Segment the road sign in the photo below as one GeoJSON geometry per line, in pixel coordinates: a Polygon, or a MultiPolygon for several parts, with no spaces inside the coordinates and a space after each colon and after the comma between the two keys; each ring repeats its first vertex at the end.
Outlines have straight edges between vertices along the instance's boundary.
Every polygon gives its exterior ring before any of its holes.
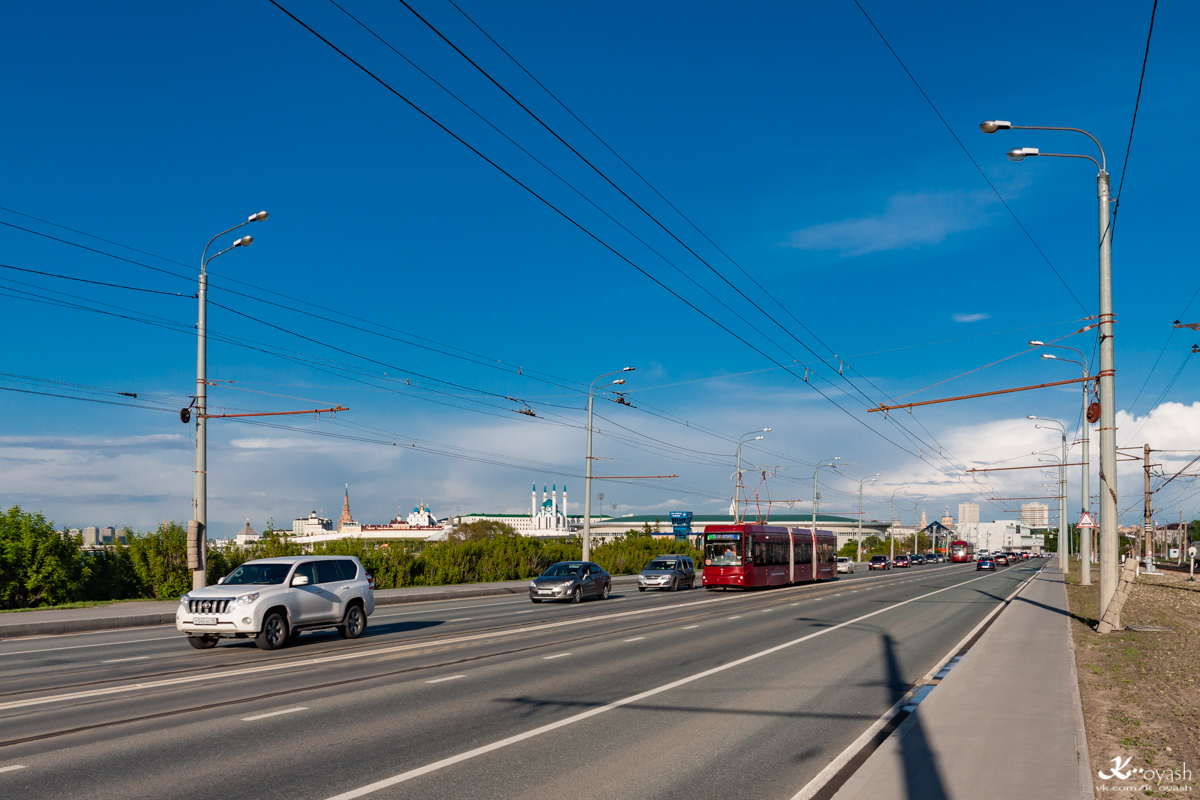
{"type": "Polygon", "coordinates": [[[1083,513],[1077,527],[1082,528],[1096,528],[1097,526],[1088,512],[1083,512],[1083,513]]]}

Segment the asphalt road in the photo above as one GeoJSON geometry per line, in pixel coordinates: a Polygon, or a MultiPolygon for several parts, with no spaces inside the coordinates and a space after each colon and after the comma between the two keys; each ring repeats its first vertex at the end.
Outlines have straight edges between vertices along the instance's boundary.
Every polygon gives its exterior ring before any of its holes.
{"type": "Polygon", "coordinates": [[[1,641],[0,655],[0,798],[330,798],[343,795],[381,798],[551,797],[574,798],[790,798],[908,690],[1042,563],[1035,561],[989,573],[956,563],[859,574],[830,583],[754,592],[641,593],[623,586],[608,601],[534,605],[522,598],[485,598],[380,608],[360,641],[343,641],[334,632],[306,634],[292,647],[270,653],[231,639],[209,651],[195,651],[170,627],[1,641]]]}

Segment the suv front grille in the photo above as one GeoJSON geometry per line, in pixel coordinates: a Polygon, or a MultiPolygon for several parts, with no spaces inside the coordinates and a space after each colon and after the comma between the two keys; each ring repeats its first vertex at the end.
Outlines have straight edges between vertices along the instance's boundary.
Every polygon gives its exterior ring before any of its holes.
{"type": "Polygon", "coordinates": [[[216,599],[189,599],[189,611],[193,614],[204,614],[209,613],[222,614],[228,609],[231,599],[227,598],[220,598],[216,599]]]}

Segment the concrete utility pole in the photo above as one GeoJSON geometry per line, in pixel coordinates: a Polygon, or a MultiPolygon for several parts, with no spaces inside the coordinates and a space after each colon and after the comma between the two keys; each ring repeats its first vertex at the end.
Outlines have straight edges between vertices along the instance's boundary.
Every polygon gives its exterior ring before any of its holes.
{"type": "Polygon", "coordinates": [[[838,456],[831,459],[826,459],[830,463],[818,462],[814,470],[814,489],[812,519],[812,530],[815,536],[817,511],[819,497],[818,486],[818,473],[820,468],[827,466],[836,469],[837,466],[835,462],[842,457],[838,456]]]}
{"type": "MultiPolygon", "coordinates": [[[[592,483],[592,461],[593,405],[596,382],[604,378],[624,372],[635,370],[635,367],[626,367],[621,370],[599,376],[590,383],[587,408],[588,413],[587,428],[587,440],[585,470],[585,498],[584,521],[582,549],[582,558],[585,562],[590,560],[590,534],[592,483]]],[[[625,383],[624,378],[613,381],[610,385],[621,385],[625,383]]]]}
{"type": "Polygon", "coordinates": [[[1149,556],[1153,555],[1152,544],[1153,525],[1152,514],[1151,471],[1150,455],[1152,451],[1148,443],[1144,447],[1144,515],[1142,535],[1143,545],[1143,556],[1149,556]]]}
{"type": "Polygon", "coordinates": [[[189,559],[189,565],[192,569],[193,590],[206,586],[207,501],[206,438],[207,400],[206,357],[206,307],[208,278],[206,268],[210,261],[237,247],[249,246],[254,241],[251,236],[240,237],[229,247],[207,258],[207,250],[216,239],[252,222],[263,220],[269,216],[265,210],[252,215],[244,222],[220,233],[210,239],[202,253],[198,291],[197,364],[196,393],[195,397],[196,439],[193,502],[193,519],[195,526],[189,524],[190,538],[198,549],[195,559],[189,559]]]}
{"type": "MultiPolygon", "coordinates": [[[[1096,178],[1099,222],[1099,335],[1100,369],[1098,374],[1100,411],[1099,425],[1100,441],[1100,578],[1098,619],[1102,620],[1118,585],[1118,507],[1115,429],[1115,371],[1111,244],[1110,187],[1103,148],[1096,138],[1082,129],[1038,126],[1016,126],[1007,121],[989,120],[980,124],[981,131],[991,134],[999,130],[1018,129],[1078,132],[1088,136],[1100,150],[1100,163],[1090,156],[1074,154],[1042,153],[1036,148],[1014,148],[1007,153],[1010,160],[1021,161],[1030,156],[1085,158],[1095,163],[1099,170],[1096,178]]],[[[1119,629],[1119,619],[1113,622],[1119,629]]]]}
{"type": "Polygon", "coordinates": [[[895,512],[895,496],[897,492],[910,487],[902,486],[893,490],[891,497],[891,511],[889,531],[889,556],[890,560],[894,561],[895,555],[895,537],[894,528],[897,522],[895,512]]]}

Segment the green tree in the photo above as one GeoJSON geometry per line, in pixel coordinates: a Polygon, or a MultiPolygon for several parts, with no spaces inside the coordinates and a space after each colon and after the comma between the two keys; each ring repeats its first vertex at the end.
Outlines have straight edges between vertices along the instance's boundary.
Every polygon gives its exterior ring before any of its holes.
{"type": "Polygon", "coordinates": [[[156,531],[129,535],[127,546],[133,571],[153,596],[161,600],[177,598],[191,589],[191,578],[186,559],[186,529],[178,523],[173,521],[160,524],[156,531]]]}
{"type": "Polygon", "coordinates": [[[455,527],[449,534],[449,540],[457,542],[470,541],[488,541],[503,538],[514,538],[519,536],[516,530],[506,523],[492,520],[477,520],[461,524],[455,527]]]}
{"type": "Polygon", "coordinates": [[[82,551],[81,537],[54,530],[53,522],[47,521],[42,514],[25,512],[13,505],[0,519],[0,608],[22,608],[65,603],[77,600],[86,575],[82,551]]]}

